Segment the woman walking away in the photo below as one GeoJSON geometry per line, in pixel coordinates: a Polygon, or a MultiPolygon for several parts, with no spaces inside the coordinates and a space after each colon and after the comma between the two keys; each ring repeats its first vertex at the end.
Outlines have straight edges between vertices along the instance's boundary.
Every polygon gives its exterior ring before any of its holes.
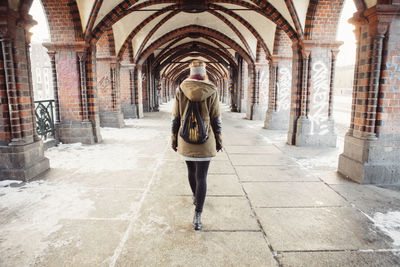
{"type": "Polygon", "coordinates": [[[206,181],[210,160],[222,149],[221,130],[221,118],[216,85],[209,81],[206,72],[206,66],[204,62],[199,60],[194,60],[190,65],[190,76],[182,82],[176,92],[174,105],[172,113],[172,149],[179,152],[185,161],[187,166],[189,183],[193,194],[193,198],[195,206],[195,212],[193,222],[194,230],[202,230],[201,215],[206,195],[207,186],[206,181]]]}

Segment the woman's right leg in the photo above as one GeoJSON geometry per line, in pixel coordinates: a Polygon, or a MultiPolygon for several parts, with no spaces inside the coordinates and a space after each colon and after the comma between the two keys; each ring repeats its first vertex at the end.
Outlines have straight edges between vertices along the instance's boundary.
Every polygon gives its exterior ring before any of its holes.
{"type": "Polygon", "coordinates": [[[188,178],[189,182],[193,195],[194,196],[195,196],[196,188],[196,165],[194,161],[186,161],[186,163],[188,171],[188,178]]]}

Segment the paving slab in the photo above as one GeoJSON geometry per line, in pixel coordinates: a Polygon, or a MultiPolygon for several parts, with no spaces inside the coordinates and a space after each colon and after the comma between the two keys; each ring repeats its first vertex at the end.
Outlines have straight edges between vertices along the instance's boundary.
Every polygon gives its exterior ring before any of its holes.
{"type": "Polygon", "coordinates": [[[232,154],[229,156],[234,166],[253,165],[258,165],[262,166],[262,165],[266,166],[271,165],[285,165],[283,166],[292,165],[296,165],[295,161],[294,161],[286,156],[277,154],[250,154],[252,155],[246,154],[232,154]]]}
{"type": "Polygon", "coordinates": [[[244,196],[244,193],[236,175],[222,175],[210,174],[207,178],[207,195],[231,196],[244,196]]]}
{"type": "Polygon", "coordinates": [[[231,161],[221,161],[223,160],[218,161],[214,160],[216,161],[211,161],[209,169],[208,174],[235,174],[235,170],[230,162],[231,161]]]}
{"type": "Polygon", "coordinates": [[[42,241],[47,243],[47,247],[42,254],[43,255],[35,259],[34,266],[109,266],[109,261],[112,256],[122,237],[125,232],[128,225],[128,221],[84,220],[64,220],[60,222],[62,227],[47,238],[42,241]]]}
{"type": "Polygon", "coordinates": [[[362,185],[354,183],[350,184],[332,185],[332,188],[347,199],[351,203],[353,204],[367,214],[372,217],[377,212],[385,213],[391,211],[400,211],[400,193],[397,189],[393,190],[386,188],[382,188],[372,185],[362,185]]]}
{"type": "Polygon", "coordinates": [[[71,183],[87,187],[108,188],[119,188],[138,189],[142,189],[146,187],[150,180],[153,174],[153,171],[135,170],[115,170],[111,171],[94,172],[92,173],[81,171],[76,173],[64,181],[67,183],[71,183]]]}
{"type": "MultiPolygon", "coordinates": [[[[160,194],[152,194],[147,196],[146,200],[143,204],[137,224],[141,224],[141,228],[162,232],[167,230],[172,231],[189,230],[193,229],[192,223],[194,211],[194,207],[191,196],[164,196],[160,194]]],[[[245,197],[213,197],[207,196],[203,210],[202,221],[204,230],[212,230],[241,231],[245,230],[256,231],[260,230],[256,220],[253,215],[245,197]]]]}
{"type": "Polygon", "coordinates": [[[143,193],[142,191],[110,188],[111,189],[88,189],[81,197],[93,202],[93,209],[91,209],[86,217],[89,218],[101,218],[124,219],[128,219],[136,213],[138,209],[140,200],[143,193]],[[115,197],[118,195],[118,198],[115,197]]]}
{"type": "Polygon", "coordinates": [[[308,172],[313,174],[322,180],[326,183],[331,185],[340,184],[354,184],[356,183],[352,181],[339,173],[335,170],[334,171],[330,170],[322,171],[324,170],[309,170],[308,172]]]}
{"type": "Polygon", "coordinates": [[[337,250],[379,249],[386,249],[390,248],[391,240],[380,232],[363,214],[352,208],[348,207],[330,208],[325,207],[323,208],[257,208],[256,213],[260,220],[267,237],[275,251],[337,250]]]}
{"type": "Polygon", "coordinates": [[[335,266],[339,267],[344,266],[356,267],[369,266],[380,266],[385,267],[400,266],[400,255],[397,255],[392,252],[387,252],[369,251],[367,252],[303,252],[283,253],[278,255],[278,259],[282,266],[293,267],[310,267],[331,266],[335,266]]]}
{"type": "Polygon", "coordinates": [[[246,146],[236,146],[230,145],[225,147],[227,152],[230,154],[282,154],[282,153],[278,148],[271,144],[272,145],[268,145],[246,146]]]}
{"type": "Polygon", "coordinates": [[[250,181],[282,181],[280,182],[289,181],[321,181],[318,177],[309,173],[305,170],[301,169],[296,166],[235,166],[236,171],[241,182],[245,182],[250,181]]]}
{"type": "Polygon", "coordinates": [[[159,235],[150,234],[139,232],[133,232],[117,261],[116,266],[193,266],[206,267],[213,266],[217,267],[224,266],[278,266],[267,246],[261,232],[193,232],[181,232],[167,233],[159,235]]]}
{"type": "Polygon", "coordinates": [[[251,182],[242,184],[253,206],[260,207],[311,207],[334,206],[345,206],[349,204],[337,193],[322,182],[251,182]]]}

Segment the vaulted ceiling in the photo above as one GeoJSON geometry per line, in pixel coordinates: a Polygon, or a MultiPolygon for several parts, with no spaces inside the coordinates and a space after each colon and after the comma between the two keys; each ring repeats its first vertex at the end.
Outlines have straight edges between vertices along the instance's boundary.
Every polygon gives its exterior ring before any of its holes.
{"type": "MultiPolygon", "coordinates": [[[[310,0],[271,0],[267,1],[247,0],[183,0],[179,1],[167,0],[122,0],[76,0],[84,34],[88,38],[100,39],[103,33],[112,29],[114,39],[116,56],[121,56],[129,50],[134,63],[141,63],[151,54],[155,55],[157,63],[164,67],[159,70],[164,74],[172,65],[184,62],[203,55],[203,59],[213,63],[215,70],[221,70],[221,75],[227,72],[227,65],[237,52],[249,63],[254,62],[261,47],[264,56],[268,58],[273,54],[275,33],[278,28],[282,29],[292,40],[302,37],[305,30],[305,22],[310,0]],[[182,58],[181,53],[175,53],[172,59],[170,51],[174,51],[175,47],[188,54],[182,58]],[[163,62],[172,62],[164,65],[163,62]],[[203,54],[208,54],[207,58],[203,54]]],[[[376,1],[366,0],[366,6],[373,5],[376,1]]]]}

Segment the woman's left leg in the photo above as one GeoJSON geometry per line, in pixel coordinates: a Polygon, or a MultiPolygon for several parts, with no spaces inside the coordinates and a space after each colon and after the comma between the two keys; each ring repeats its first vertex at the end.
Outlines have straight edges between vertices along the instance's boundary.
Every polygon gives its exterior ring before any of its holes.
{"type": "Polygon", "coordinates": [[[207,181],[207,175],[210,162],[211,161],[196,161],[196,190],[195,194],[196,200],[196,212],[202,212],[203,207],[205,200],[207,188],[207,184],[206,179],[207,181]]]}

